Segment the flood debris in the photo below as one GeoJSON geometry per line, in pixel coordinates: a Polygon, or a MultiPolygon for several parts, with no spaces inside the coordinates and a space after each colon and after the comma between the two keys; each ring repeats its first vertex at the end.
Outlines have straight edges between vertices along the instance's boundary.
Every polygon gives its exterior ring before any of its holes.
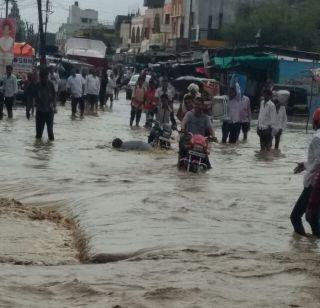
{"type": "Polygon", "coordinates": [[[46,266],[55,265],[86,263],[88,262],[88,242],[83,232],[76,221],[70,218],[65,217],[56,210],[43,208],[44,207],[27,206],[13,199],[0,198],[0,263],[9,263],[19,265],[42,265],[46,266]]]}

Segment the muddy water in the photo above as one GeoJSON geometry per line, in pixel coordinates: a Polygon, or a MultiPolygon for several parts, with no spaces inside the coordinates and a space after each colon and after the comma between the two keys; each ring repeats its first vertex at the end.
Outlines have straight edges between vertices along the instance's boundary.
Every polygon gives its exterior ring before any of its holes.
{"type": "Polygon", "coordinates": [[[15,120],[0,122],[0,197],[13,197],[27,204],[53,206],[68,214],[76,216],[89,238],[91,254],[107,253],[135,255],[128,260],[110,264],[45,267],[31,267],[0,265],[0,306],[65,307],[83,304],[92,307],[214,307],[319,307],[320,299],[319,243],[311,239],[304,239],[294,236],[288,218],[293,204],[302,188],[302,176],[292,176],[293,163],[304,158],[306,147],[311,136],[305,134],[300,126],[291,125],[283,138],[282,151],[263,158],[256,154],[258,140],[253,132],[249,141],[236,147],[215,145],[212,150],[213,170],[205,174],[187,175],[176,170],[176,143],[173,151],[147,153],[117,152],[110,149],[110,141],[115,138],[146,140],[145,129],[130,130],[128,125],[129,106],[122,96],[120,101],[115,103],[113,112],[101,112],[98,117],[87,117],[83,120],[71,121],[69,106],[60,108],[55,120],[56,142],[34,143],[34,122],[26,120],[22,109],[15,110],[15,120]]]}

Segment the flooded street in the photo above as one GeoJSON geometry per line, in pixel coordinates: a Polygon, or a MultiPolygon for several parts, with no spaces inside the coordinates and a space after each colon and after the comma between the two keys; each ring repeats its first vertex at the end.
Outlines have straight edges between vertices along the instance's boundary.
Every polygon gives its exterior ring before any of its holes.
{"type": "MultiPolygon", "coordinates": [[[[91,255],[102,254],[129,256],[127,260],[100,265],[22,266],[0,264],[0,307],[70,307],[74,306],[105,307],[214,307],[320,307],[319,241],[297,237],[293,233],[289,218],[292,207],[302,190],[302,177],[291,174],[296,162],[304,159],[311,134],[306,135],[302,126],[289,125],[282,142],[282,154],[273,153],[270,157],[262,157],[256,154],[258,139],[253,128],[248,142],[235,146],[212,145],[211,157],[214,167],[209,173],[193,175],[178,172],[175,166],[177,159],[177,142],[173,144],[173,150],[165,152],[157,151],[151,153],[119,152],[111,149],[111,140],[117,136],[125,140],[146,140],[147,132],[142,128],[134,131],[129,128],[129,104],[122,93],[120,101],[115,101],[114,110],[101,112],[98,117],[90,116],[72,121],[70,106],[60,107],[55,120],[55,143],[35,143],[34,121],[26,120],[23,109],[14,110],[14,121],[0,121],[0,197],[14,198],[28,205],[53,207],[65,214],[76,218],[88,237],[91,255]]],[[[216,127],[219,140],[221,136],[220,128],[216,127]]]]}

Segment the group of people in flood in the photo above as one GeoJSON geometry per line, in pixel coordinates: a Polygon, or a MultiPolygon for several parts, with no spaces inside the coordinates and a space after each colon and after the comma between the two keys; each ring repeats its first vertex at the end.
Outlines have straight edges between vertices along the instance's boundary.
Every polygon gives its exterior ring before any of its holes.
{"type": "MultiPolygon", "coordinates": [[[[130,127],[140,125],[142,114],[145,110],[146,118],[144,126],[149,132],[148,143],[138,142],[124,142],[118,138],[114,140],[112,144],[114,148],[126,150],[151,150],[155,135],[153,128],[155,122],[161,125],[170,125],[172,130],[178,130],[176,117],[180,120],[181,124],[179,147],[179,161],[186,156],[187,148],[187,135],[201,135],[212,141],[218,142],[213,125],[212,105],[207,101],[205,93],[201,92],[198,85],[190,84],[176,115],[174,109],[175,89],[164,75],[159,78],[153,76],[148,80],[146,73],[142,73],[138,79],[132,94],[129,122],[130,127]]],[[[302,235],[306,235],[301,218],[306,212],[306,217],[311,226],[314,235],[320,237],[320,112],[319,108],[315,113],[313,119],[313,126],[316,132],[310,144],[307,163],[299,163],[294,172],[299,173],[306,170],[304,189],[291,214],[291,220],[295,231],[302,235]]],[[[112,109],[114,99],[118,99],[118,90],[117,81],[113,73],[104,71],[99,75],[93,70],[86,76],[72,69],[66,87],[71,99],[71,117],[76,118],[78,111],[83,118],[85,111],[96,112],[99,108],[104,108],[110,100],[109,108],[112,109]]],[[[57,111],[57,99],[59,80],[59,76],[53,68],[41,68],[38,73],[30,74],[25,88],[26,116],[29,120],[35,107],[36,138],[41,140],[46,125],[49,140],[54,141],[54,134],[53,130],[54,116],[57,111]]],[[[222,134],[221,144],[236,144],[239,140],[242,131],[244,142],[248,139],[252,119],[250,99],[243,94],[238,83],[234,82],[230,87],[227,96],[224,114],[220,119],[222,134]]],[[[257,133],[260,139],[260,145],[261,151],[270,151],[274,142],[275,150],[279,148],[280,139],[287,124],[286,110],[279,97],[270,89],[266,88],[262,94],[257,124],[257,133]]],[[[17,79],[12,72],[12,66],[8,65],[3,80],[3,99],[0,103],[0,119],[3,119],[5,105],[8,118],[12,118],[14,100],[18,90],[17,79]]],[[[209,170],[211,166],[208,156],[203,159],[209,170]]]]}
{"type": "MultiPolygon", "coordinates": [[[[57,113],[57,104],[60,79],[58,72],[53,66],[42,68],[34,72],[29,74],[23,84],[23,99],[26,109],[26,116],[28,120],[34,115],[36,109],[35,119],[36,123],[36,139],[42,139],[44,128],[47,125],[48,137],[50,141],[54,140],[53,126],[54,120],[54,114],[57,113]]],[[[90,70],[88,74],[81,74],[76,69],[72,69],[71,74],[67,80],[66,87],[67,92],[71,100],[71,117],[76,119],[79,110],[80,118],[84,118],[85,110],[92,113],[97,111],[99,106],[103,110],[110,99],[110,109],[112,109],[114,99],[118,100],[119,89],[119,85],[113,72],[109,72],[106,70],[102,70],[100,78],[95,70],[90,70]]],[[[13,73],[13,67],[9,64],[6,68],[6,73],[2,80],[3,82],[2,98],[0,101],[0,121],[4,116],[4,107],[6,107],[7,115],[9,119],[13,119],[13,107],[18,91],[18,82],[17,78],[13,73]]]]}
{"type": "Polygon", "coordinates": [[[80,74],[80,72],[72,68],[71,74],[67,81],[66,88],[71,99],[72,113],[72,117],[75,118],[79,107],[80,113],[80,117],[83,118],[86,109],[92,113],[98,111],[98,108],[103,109],[107,106],[109,100],[110,102],[109,108],[112,109],[114,100],[118,100],[119,90],[119,78],[115,76],[113,72],[108,73],[107,70],[103,70],[99,76],[98,71],[91,69],[88,74],[84,73],[80,74]]]}

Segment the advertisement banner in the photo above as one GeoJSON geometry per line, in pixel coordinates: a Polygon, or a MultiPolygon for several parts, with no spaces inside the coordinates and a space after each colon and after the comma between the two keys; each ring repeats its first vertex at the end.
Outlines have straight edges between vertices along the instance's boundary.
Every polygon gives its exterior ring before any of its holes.
{"type": "Polygon", "coordinates": [[[6,66],[8,65],[12,65],[14,56],[14,46],[16,31],[16,23],[15,19],[10,18],[8,19],[0,19],[0,75],[4,74],[6,70],[6,66]]]}
{"type": "Polygon", "coordinates": [[[15,56],[13,62],[13,67],[14,71],[16,74],[23,73],[32,73],[33,71],[34,59],[33,57],[25,56],[15,56]]]}

